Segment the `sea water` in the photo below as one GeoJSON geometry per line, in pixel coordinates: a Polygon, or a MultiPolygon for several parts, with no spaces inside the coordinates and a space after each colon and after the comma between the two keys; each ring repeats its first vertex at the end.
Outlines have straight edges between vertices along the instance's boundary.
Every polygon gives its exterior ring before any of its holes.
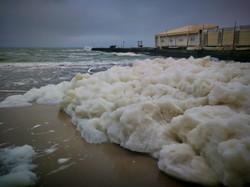
{"type": "MultiPolygon", "coordinates": [[[[38,88],[34,88],[22,95],[10,96],[0,103],[0,107],[25,106],[30,105],[34,100],[38,103],[56,105],[69,115],[84,139],[91,143],[100,143],[109,142],[118,144],[123,147],[130,150],[149,154],[159,160],[158,165],[159,169],[179,179],[207,185],[215,185],[221,183],[227,186],[241,186],[250,182],[250,137],[250,63],[215,61],[209,57],[195,59],[191,57],[187,59],[160,58],[132,55],[103,54],[99,52],[88,52],[88,54],[95,53],[93,56],[103,55],[101,62],[110,62],[107,68],[91,74],[91,67],[82,72],[78,73],[69,81],[62,81],[57,84],[51,84],[38,88]]],[[[97,58],[91,62],[99,62],[97,58]]]]}
{"type": "Polygon", "coordinates": [[[34,87],[38,88],[50,84],[56,84],[63,81],[69,81],[78,73],[85,73],[92,74],[97,72],[104,71],[115,65],[122,66],[131,66],[134,59],[144,59],[149,58],[149,56],[132,53],[106,53],[95,51],[91,51],[92,48],[86,47],[84,48],[0,48],[0,100],[2,100],[8,95],[12,95],[18,93],[23,93],[34,87]]]}

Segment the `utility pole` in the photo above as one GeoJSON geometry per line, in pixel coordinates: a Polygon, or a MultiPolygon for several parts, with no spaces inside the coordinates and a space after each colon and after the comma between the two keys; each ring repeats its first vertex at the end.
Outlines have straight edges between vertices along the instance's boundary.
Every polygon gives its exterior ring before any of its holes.
{"type": "Polygon", "coordinates": [[[235,22],[233,34],[233,49],[235,49],[235,45],[236,37],[236,20],[235,22]]]}

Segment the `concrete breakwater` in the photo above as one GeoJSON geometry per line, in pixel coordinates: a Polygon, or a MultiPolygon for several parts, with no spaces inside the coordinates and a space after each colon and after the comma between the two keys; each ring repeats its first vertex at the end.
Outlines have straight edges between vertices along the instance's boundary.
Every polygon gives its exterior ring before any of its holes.
{"type": "Polygon", "coordinates": [[[92,48],[93,51],[114,52],[130,52],[148,54],[146,55],[160,56],[178,58],[190,58],[188,57],[192,56],[195,58],[199,58],[207,56],[215,57],[221,60],[232,60],[242,62],[250,62],[250,49],[244,50],[229,49],[229,50],[213,48],[209,49],[195,49],[191,50],[178,48],[173,48],[161,49],[155,48],[143,47],[141,48],[92,48]]]}

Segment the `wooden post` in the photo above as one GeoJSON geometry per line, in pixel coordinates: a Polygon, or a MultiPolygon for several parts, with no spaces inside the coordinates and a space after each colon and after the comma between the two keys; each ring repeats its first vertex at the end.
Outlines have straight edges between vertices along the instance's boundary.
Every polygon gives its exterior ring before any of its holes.
{"type": "Polygon", "coordinates": [[[223,42],[224,32],[224,28],[222,28],[221,33],[221,45],[223,48],[223,42]]]}

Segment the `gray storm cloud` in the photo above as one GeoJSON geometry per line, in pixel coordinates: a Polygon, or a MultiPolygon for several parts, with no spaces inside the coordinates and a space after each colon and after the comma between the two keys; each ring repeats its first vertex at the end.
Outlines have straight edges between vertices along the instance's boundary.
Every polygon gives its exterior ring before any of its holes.
{"type": "Polygon", "coordinates": [[[0,46],[63,46],[67,47],[72,46],[108,46],[109,44],[126,42],[127,47],[131,45],[136,45],[137,40],[143,40],[144,44],[148,46],[154,46],[153,35],[166,30],[194,23],[208,23],[217,24],[223,26],[232,26],[236,20],[242,25],[249,24],[249,20],[250,2],[246,0],[235,1],[231,0],[209,1],[202,1],[194,0],[190,1],[178,0],[129,0],[125,1],[113,0],[98,1],[98,0],[10,0],[0,0],[0,46]]]}

